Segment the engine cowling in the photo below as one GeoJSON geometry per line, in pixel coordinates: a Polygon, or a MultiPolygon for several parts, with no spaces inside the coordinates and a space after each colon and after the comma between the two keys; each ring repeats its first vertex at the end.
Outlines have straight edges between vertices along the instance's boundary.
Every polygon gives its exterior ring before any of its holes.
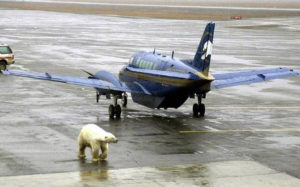
{"type": "Polygon", "coordinates": [[[122,86],[121,85],[120,81],[111,73],[106,71],[99,71],[95,73],[94,78],[105,81],[109,82],[115,86],[118,87],[122,86]]]}

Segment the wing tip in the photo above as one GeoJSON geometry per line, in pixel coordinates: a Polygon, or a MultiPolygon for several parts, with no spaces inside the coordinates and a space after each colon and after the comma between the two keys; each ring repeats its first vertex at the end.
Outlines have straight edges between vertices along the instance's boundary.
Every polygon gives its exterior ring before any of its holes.
{"type": "Polygon", "coordinates": [[[300,75],[300,70],[289,69],[289,71],[295,73],[296,77],[298,75],[300,75]]]}
{"type": "Polygon", "coordinates": [[[297,75],[300,75],[300,70],[294,70],[292,71],[296,72],[297,75]]]}

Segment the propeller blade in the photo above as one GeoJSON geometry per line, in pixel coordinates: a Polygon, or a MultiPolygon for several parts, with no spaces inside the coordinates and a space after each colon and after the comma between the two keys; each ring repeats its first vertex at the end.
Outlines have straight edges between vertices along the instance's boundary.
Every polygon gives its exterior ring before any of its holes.
{"type": "Polygon", "coordinates": [[[86,73],[92,77],[93,77],[95,76],[91,73],[87,71],[82,69],[82,71],[86,73]]]}

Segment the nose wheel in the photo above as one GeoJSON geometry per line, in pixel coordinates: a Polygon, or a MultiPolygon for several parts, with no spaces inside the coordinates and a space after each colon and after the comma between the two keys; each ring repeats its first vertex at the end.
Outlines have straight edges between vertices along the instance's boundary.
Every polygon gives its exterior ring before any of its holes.
{"type": "Polygon", "coordinates": [[[193,106],[193,116],[196,117],[204,117],[205,113],[205,106],[202,102],[202,99],[203,95],[199,95],[201,94],[197,95],[198,99],[198,103],[195,103],[193,106]]]}
{"type": "Polygon", "coordinates": [[[196,117],[203,117],[205,114],[205,105],[201,103],[200,105],[196,103],[193,105],[193,116],[196,117]]]}
{"type": "Polygon", "coordinates": [[[110,106],[109,104],[109,111],[108,109],[110,119],[114,119],[116,117],[118,120],[121,116],[121,111],[122,113],[121,109],[121,106],[117,104],[116,106],[115,106],[111,104],[110,106]]]}
{"type": "Polygon", "coordinates": [[[121,113],[122,111],[121,107],[117,102],[118,99],[121,99],[122,101],[122,106],[125,107],[127,106],[127,97],[126,92],[123,96],[119,95],[115,95],[113,96],[114,104],[109,105],[109,106],[108,110],[110,119],[114,119],[115,118],[119,119],[121,117],[121,113]]]}

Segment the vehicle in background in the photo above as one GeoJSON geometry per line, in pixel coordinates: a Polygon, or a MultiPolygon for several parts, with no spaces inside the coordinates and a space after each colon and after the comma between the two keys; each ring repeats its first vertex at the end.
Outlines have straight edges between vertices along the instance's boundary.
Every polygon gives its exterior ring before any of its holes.
{"type": "Polygon", "coordinates": [[[242,18],[242,16],[232,16],[231,19],[237,20],[241,20],[242,18]]]}
{"type": "Polygon", "coordinates": [[[7,65],[9,65],[15,63],[14,59],[14,55],[11,49],[8,45],[4,44],[0,44],[0,70],[5,70],[7,65]]]}

